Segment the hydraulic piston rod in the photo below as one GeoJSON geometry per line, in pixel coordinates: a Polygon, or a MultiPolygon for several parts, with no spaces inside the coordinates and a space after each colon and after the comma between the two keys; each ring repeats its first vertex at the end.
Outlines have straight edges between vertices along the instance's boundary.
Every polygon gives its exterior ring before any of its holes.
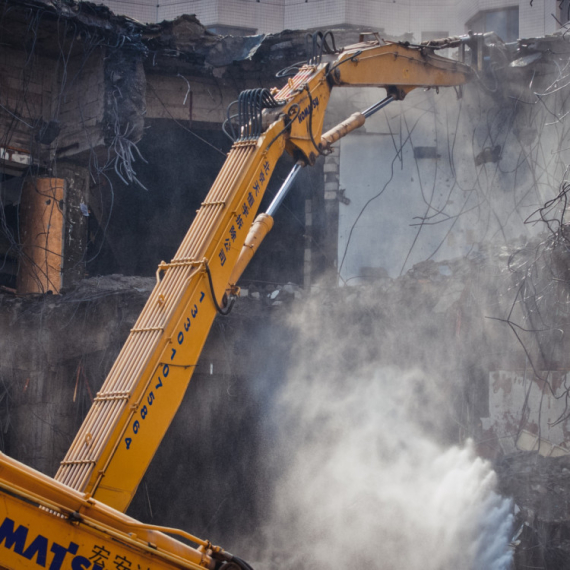
{"type": "Polygon", "coordinates": [[[340,123],[322,135],[320,146],[321,150],[329,150],[331,146],[341,138],[365,124],[366,119],[387,105],[395,99],[391,96],[389,96],[363,111],[354,113],[344,121],[340,123]]]}
{"type": "Polygon", "coordinates": [[[283,183],[281,187],[275,196],[267,210],[266,215],[273,216],[275,212],[279,207],[283,201],[296,177],[298,173],[304,165],[300,160],[294,166],[283,183]]]}
{"type": "Polygon", "coordinates": [[[261,243],[273,226],[273,215],[282,203],[298,173],[304,165],[300,160],[295,165],[290,172],[268,208],[266,213],[259,214],[255,220],[250,230],[247,235],[238,259],[228,282],[233,288],[234,287],[258,249],[261,243]]]}

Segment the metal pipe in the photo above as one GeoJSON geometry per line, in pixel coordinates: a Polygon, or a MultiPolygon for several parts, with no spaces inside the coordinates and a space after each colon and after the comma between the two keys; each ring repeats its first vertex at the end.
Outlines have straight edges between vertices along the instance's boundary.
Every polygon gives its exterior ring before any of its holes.
{"type": "Polygon", "coordinates": [[[298,161],[292,169],[283,183],[267,210],[266,213],[272,217],[274,217],[275,212],[279,207],[283,201],[293,182],[296,176],[300,170],[304,165],[303,161],[298,161]]]}
{"type": "Polygon", "coordinates": [[[332,145],[346,135],[364,125],[367,118],[381,109],[394,100],[394,96],[389,96],[384,99],[376,103],[364,111],[354,113],[345,120],[322,135],[320,143],[320,148],[322,152],[330,151],[332,145]]]}
{"type": "Polygon", "coordinates": [[[261,243],[269,232],[273,227],[273,218],[265,212],[258,215],[251,228],[247,236],[236,264],[233,269],[228,282],[232,286],[236,284],[258,249],[261,243]]]}
{"type": "Polygon", "coordinates": [[[393,96],[389,96],[384,99],[376,103],[367,109],[362,112],[362,116],[363,114],[366,119],[372,115],[386,106],[394,100],[393,96]]]}

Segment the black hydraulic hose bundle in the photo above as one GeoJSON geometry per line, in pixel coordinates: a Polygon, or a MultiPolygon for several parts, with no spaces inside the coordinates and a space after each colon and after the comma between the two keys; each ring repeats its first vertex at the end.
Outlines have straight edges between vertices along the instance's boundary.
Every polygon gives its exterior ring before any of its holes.
{"type": "Polygon", "coordinates": [[[322,61],[323,54],[333,54],[338,52],[335,42],[333,31],[329,30],[324,33],[320,31],[312,34],[306,34],[305,38],[305,42],[309,65],[319,65],[322,61]]]}
{"type": "Polygon", "coordinates": [[[268,108],[275,108],[283,104],[275,99],[268,89],[263,88],[245,90],[240,93],[238,100],[233,102],[228,106],[227,113],[227,118],[222,127],[224,132],[232,141],[241,140],[256,140],[261,134],[263,130],[262,123],[262,110],[268,108]],[[231,114],[231,110],[237,104],[238,109],[236,114],[231,114]],[[237,120],[237,125],[233,124],[237,120]]]}

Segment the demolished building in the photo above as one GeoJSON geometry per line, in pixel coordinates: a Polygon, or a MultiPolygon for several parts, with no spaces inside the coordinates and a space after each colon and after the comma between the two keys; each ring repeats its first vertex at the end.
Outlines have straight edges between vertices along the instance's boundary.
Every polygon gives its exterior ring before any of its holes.
{"type": "MultiPolygon", "coordinates": [[[[6,3],[10,25],[4,28],[5,112],[7,126],[3,151],[7,181],[3,184],[6,239],[1,284],[15,289],[17,260],[21,258],[18,244],[9,239],[18,224],[12,211],[22,192],[30,192],[20,173],[52,174],[53,180],[46,189],[54,197],[44,216],[60,228],[67,219],[64,241],[52,234],[53,243],[30,243],[24,257],[32,255],[29,277],[21,277],[20,291],[34,292],[58,291],[84,277],[86,260],[96,256],[100,247],[111,248],[107,260],[115,259],[123,271],[151,274],[154,260],[143,269],[145,261],[122,255],[121,239],[126,236],[113,236],[124,224],[110,225],[109,213],[114,206],[115,219],[122,210],[134,231],[133,217],[128,212],[137,207],[140,196],[129,202],[115,204],[114,185],[129,182],[143,194],[145,185],[137,184],[146,159],[136,146],[146,131],[146,143],[158,145],[146,152],[162,152],[162,172],[147,168],[147,184],[170,186],[181,193],[192,182],[207,189],[229,146],[219,129],[229,103],[244,89],[270,80],[284,62],[297,59],[304,50],[304,40],[298,37],[295,44],[286,36],[261,44],[261,38],[221,38],[208,33],[190,16],[156,26],[144,26],[131,20],[114,16],[105,8],[84,3],[56,8],[49,2],[32,2],[12,7],[6,3]],[[168,141],[172,147],[198,145],[192,161],[169,162],[168,141]],[[216,161],[209,178],[202,179],[204,169],[191,167],[199,161],[216,161]],[[40,265],[42,247],[62,259],[44,259],[40,265]],[[57,210],[66,186],[65,212],[57,210]],[[182,137],[185,131],[192,142],[171,140],[173,136],[182,137]],[[164,128],[170,124],[178,125],[176,136],[164,128]],[[261,59],[274,62],[273,66],[260,65],[261,59]]],[[[156,240],[156,244],[177,244],[181,235],[170,225],[156,240]]],[[[148,206],[157,212],[154,234],[165,224],[158,218],[169,217],[168,204],[148,206]]],[[[184,191],[191,211],[199,204],[200,197],[184,191]]],[[[38,239],[45,239],[45,232],[34,232],[38,239]]]]}
{"type": "MultiPolygon", "coordinates": [[[[561,569],[567,559],[566,529],[570,519],[564,509],[547,508],[549,492],[565,494],[564,486],[553,491],[542,481],[556,479],[568,461],[567,269],[566,195],[568,46],[564,31],[555,37],[525,40],[504,48],[504,60],[492,61],[491,72],[459,93],[415,93],[361,133],[349,136],[313,170],[305,172],[257,266],[244,276],[242,307],[217,325],[187,398],[187,409],[177,421],[131,507],[139,518],[204,529],[230,545],[252,531],[265,514],[264,479],[271,479],[262,457],[271,400],[278,388],[262,381],[284,379],[289,355],[298,350],[290,317],[305,297],[311,310],[324,313],[330,338],[356,334],[367,342],[340,355],[347,374],[364,362],[419,369],[442,384],[452,403],[441,422],[431,416],[442,403],[428,398],[419,378],[413,384],[419,421],[439,441],[456,445],[471,437],[480,455],[496,462],[503,492],[514,496],[522,529],[516,564],[561,569]],[[178,491],[192,474],[191,505],[207,497],[193,515],[175,502],[178,491]],[[171,466],[181,438],[194,455],[171,466]],[[230,520],[248,518],[238,537],[230,520]],[[414,192],[426,210],[417,214],[414,192]],[[431,227],[443,230],[423,239],[431,227]],[[355,287],[335,288],[338,281],[355,287]]],[[[2,15],[2,223],[1,314],[2,330],[2,450],[52,475],[147,296],[158,261],[170,258],[224,159],[229,144],[220,130],[228,106],[244,88],[275,85],[274,74],[305,56],[305,33],[287,32],[265,37],[221,37],[207,32],[190,16],[146,26],[89,3],[5,0],[2,15]]],[[[337,99],[330,124],[369,103],[370,93],[337,99]]],[[[336,39],[348,44],[358,35],[349,29],[336,39]]],[[[276,186],[288,169],[276,174],[276,186]]]]}

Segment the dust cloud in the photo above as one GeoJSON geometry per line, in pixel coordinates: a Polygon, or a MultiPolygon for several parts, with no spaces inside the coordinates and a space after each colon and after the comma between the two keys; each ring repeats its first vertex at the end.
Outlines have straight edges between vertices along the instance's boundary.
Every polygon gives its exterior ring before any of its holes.
{"type": "MultiPolygon", "coordinates": [[[[411,366],[380,365],[379,361],[395,360],[393,352],[407,351],[406,340],[390,336],[380,318],[372,330],[362,331],[358,314],[350,321],[351,303],[344,297],[328,305],[312,298],[290,322],[297,335],[287,379],[271,416],[276,434],[266,449],[275,469],[273,495],[263,528],[265,549],[248,553],[253,567],[284,570],[295,568],[404,568],[410,570],[470,569],[508,570],[512,556],[508,546],[512,533],[511,502],[495,493],[496,477],[489,463],[477,457],[469,440],[460,445],[449,444],[449,408],[453,405],[444,381],[411,366]]],[[[369,291],[362,302],[371,303],[369,291]]]]}

